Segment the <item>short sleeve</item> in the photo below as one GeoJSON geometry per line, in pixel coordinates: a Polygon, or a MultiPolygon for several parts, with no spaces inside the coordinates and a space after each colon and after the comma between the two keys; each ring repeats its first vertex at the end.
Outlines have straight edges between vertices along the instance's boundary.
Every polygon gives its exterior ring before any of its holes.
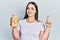
{"type": "Polygon", "coordinates": [[[19,21],[18,23],[17,28],[17,30],[21,30],[21,26],[19,21]]]}
{"type": "Polygon", "coordinates": [[[40,31],[44,31],[45,30],[45,26],[44,23],[41,23],[40,31]]]}

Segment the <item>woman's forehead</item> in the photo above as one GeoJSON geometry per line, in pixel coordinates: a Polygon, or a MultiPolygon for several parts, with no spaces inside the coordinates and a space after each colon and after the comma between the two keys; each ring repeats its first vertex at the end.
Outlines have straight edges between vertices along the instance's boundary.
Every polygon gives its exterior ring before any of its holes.
{"type": "Polygon", "coordinates": [[[33,4],[29,4],[28,7],[35,7],[33,4]]]}

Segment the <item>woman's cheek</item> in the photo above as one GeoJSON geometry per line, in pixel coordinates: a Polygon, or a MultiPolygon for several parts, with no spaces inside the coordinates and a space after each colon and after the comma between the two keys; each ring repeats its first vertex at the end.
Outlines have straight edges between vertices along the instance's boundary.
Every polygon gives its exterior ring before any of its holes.
{"type": "Polygon", "coordinates": [[[35,15],[35,11],[33,10],[29,11],[28,9],[27,12],[28,16],[32,16],[35,15]]]}

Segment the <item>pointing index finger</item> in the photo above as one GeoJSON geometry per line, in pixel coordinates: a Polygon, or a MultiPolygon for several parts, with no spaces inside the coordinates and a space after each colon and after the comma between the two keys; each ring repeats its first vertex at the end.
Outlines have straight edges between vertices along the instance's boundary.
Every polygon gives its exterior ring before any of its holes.
{"type": "Polygon", "coordinates": [[[46,18],[46,20],[47,22],[49,18],[49,14],[46,18]]]}

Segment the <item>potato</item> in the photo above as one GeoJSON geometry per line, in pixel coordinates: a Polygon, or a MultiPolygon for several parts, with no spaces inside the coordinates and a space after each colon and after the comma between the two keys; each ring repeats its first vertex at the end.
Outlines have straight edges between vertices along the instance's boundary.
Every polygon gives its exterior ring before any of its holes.
{"type": "Polygon", "coordinates": [[[17,15],[13,15],[11,18],[13,19],[11,19],[12,21],[12,27],[17,27],[18,21],[18,16],[17,15]]]}

